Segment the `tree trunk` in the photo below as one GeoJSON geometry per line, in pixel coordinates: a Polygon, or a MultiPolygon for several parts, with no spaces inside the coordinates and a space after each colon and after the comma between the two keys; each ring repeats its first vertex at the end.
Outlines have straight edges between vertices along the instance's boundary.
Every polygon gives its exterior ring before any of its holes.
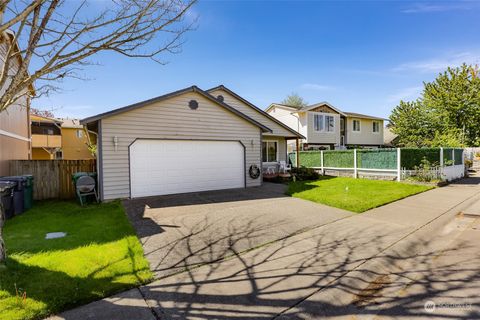
{"type": "Polygon", "coordinates": [[[3,238],[3,229],[5,218],[5,214],[3,204],[1,200],[0,201],[0,264],[4,263],[6,259],[6,252],[4,243],[3,238]]]}

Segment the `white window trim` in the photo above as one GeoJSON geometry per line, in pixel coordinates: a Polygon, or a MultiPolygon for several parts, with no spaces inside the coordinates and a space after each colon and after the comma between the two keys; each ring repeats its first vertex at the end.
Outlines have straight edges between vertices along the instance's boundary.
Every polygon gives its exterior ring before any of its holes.
{"type": "MultiPolygon", "coordinates": [[[[276,161],[270,162],[272,161],[263,162],[263,149],[262,152],[262,163],[265,164],[277,164],[279,161],[279,149],[280,151],[279,144],[279,140],[267,139],[263,139],[262,142],[262,149],[263,147],[263,142],[276,142],[277,144],[276,161]]],[[[267,159],[268,157],[268,150],[267,152],[267,159]]]]}
{"type": "Polygon", "coordinates": [[[373,120],[372,122],[372,133],[375,134],[380,134],[380,121],[373,120]],[[374,124],[373,123],[377,123],[378,125],[378,131],[374,131],[374,127],[373,129],[374,124]]]}
{"type": "Polygon", "coordinates": [[[336,126],[337,122],[336,119],[335,114],[330,113],[316,112],[309,112],[312,114],[313,128],[313,132],[317,133],[334,134],[335,134],[336,130],[336,126]],[[315,130],[315,115],[320,115],[322,116],[323,130],[315,130]],[[327,116],[332,116],[333,118],[334,125],[333,127],[333,131],[327,131],[326,128],[326,121],[325,117],[327,116]]]}
{"type": "Polygon", "coordinates": [[[352,119],[352,132],[355,133],[361,133],[361,121],[360,119],[352,119]],[[354,121],[358,121],[359,123],[359,128],[360,130],[356,131],[354,125],[354,121]]]}

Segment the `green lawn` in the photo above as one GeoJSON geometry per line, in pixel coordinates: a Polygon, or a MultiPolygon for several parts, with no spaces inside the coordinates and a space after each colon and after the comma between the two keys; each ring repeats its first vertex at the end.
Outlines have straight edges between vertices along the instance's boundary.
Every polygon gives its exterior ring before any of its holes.
{"type": "Polygon", "coordinates": [[[142,247],[127,219],[121,204],[117,202],[87,206],[83,208],[73,202],[37,202],[34,208],[22,215],[7,221],[4,230],[8,256],[6,266],[0,266],[0,319],[35,319],[104,297],[116,292],[144,283],[152,278],[148,263],[144,257],[142,247]],[[45,240],[46,232],[67,232],[66,238],[45,240]]]}
{"type": "Polygon", "coordinates": [[[288,190],[288,194],[294,197],[300,198],[351,211],[359,213],[391,202],[434,188],[430,186],[409,184],[390,181],[385,181],[362,179],[356,179],[344,177],[329,177],[325,176],[315,181],[304,181],[290,182],[288,190]]]}

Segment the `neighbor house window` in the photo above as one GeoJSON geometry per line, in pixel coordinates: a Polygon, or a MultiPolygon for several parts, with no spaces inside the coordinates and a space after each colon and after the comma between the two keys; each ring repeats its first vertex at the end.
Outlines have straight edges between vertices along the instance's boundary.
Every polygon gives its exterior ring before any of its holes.
{"type": "Polygon", "coordinates": [[[77,138],[83,138],[83,130],[77,130],[76,133],[77,138]]]}
{"type": "Polygon", "coordinates": [[[323,115],[315,114],[314,115],[314,130],[317,131],[323,131],[323,115]]]}
{"type": "Polygon", "coordinates": [[[265,162],[277,162],[277,142],[275,141],[264,141],[262,144],[262,161],[265,162]]]}
{"type": "Polygon", "coordinates": [[[353,120],[353,131],[356,132],[360,132],[360,120],[353,120]]]}
{"type": "Polygon", "coordinates": [[[334,130],[334,117],[332,116],[325,116],[325,128],[327,132],[333,132],[334,130]]]}
{"type": "Polygon", "coordinates": [[[373,123],[373,128],[372,128],[374,133],[379,133],[380,131],[380,129],[379,122],[375,121],[373,123]]]}

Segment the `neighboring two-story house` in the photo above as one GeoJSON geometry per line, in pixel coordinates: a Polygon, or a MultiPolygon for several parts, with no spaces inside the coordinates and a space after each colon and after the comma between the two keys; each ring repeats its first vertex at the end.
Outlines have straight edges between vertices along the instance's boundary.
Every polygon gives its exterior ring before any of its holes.
{"type": "Polygon", "coordinates": [[[57,119],[38,116],[32,114],[31,117],[32,149],[32,160],[46,160],[61,159],[62,140],[61,129],[62,121],[57,119]]]}
{"type": "MultiPolygon", "coordinates": [[[[384,129],[384,118],[355,113],[342,111],[327,102],[323,102],[303,107],[294,107],[276,103],[271,104],[266,110],[267,113],[296,131],[307,138],[302,140],[300,146],[301,150],[330,149],[342,149],[348,147],[381,147],[384,143],[383,133],[384,129]]],[[[289,151],[295,150],[293,143],[289,145],[289,151]]]]}
{"type": "Polygon", "coordinates": [[[37,116],[38,115],[31,115],[32,149],[32,160],[52,160],[56,159],[71,160],[76,160],[95,159],[88,147],[88,143],[96,144],[96,138],[93,134],[88,137],[86,132],[78,119],[60,119],[37,116]]]}
{"type": "Polygon", "coordinates": [[[61,131],[62,141],[61,158],[65,160],[81,160],[92,159],[96,158],[92,154],[88,147],[88,144],[96,144],[96,136],[87,132],[81,124],[79,119],[61,118],[61,131]]]}

